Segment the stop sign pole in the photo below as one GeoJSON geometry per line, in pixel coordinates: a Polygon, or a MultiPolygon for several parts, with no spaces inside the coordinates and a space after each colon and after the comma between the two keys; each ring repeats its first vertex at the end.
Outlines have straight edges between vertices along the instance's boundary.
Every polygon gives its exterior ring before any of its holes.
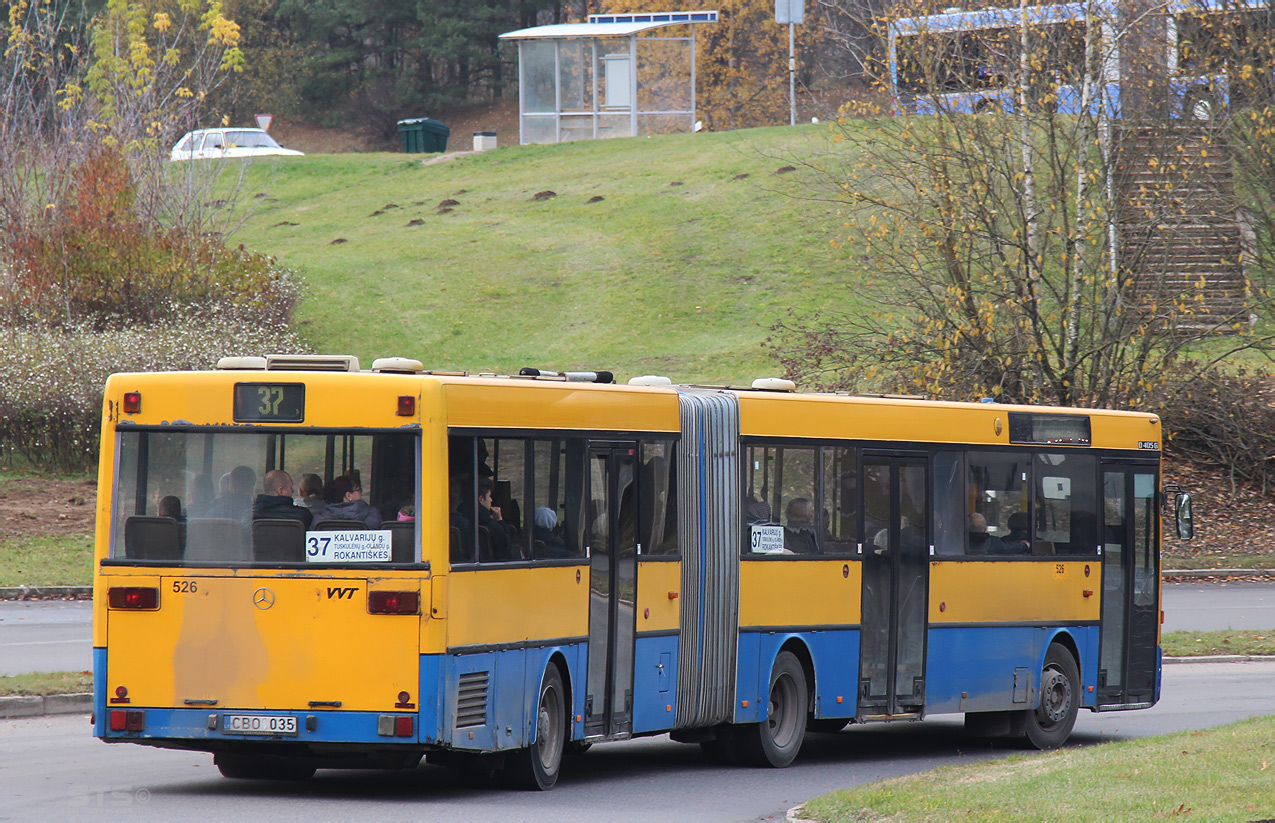
{"type": "Polygon", "coordinates": [[[795,99],[795,24],[804,24],[804,0],[775,0],[776,22],[781,25],[788,24],[789,44],[788,69],[790,93],[790,125],[795,125],[796,114],[795,99]]]}

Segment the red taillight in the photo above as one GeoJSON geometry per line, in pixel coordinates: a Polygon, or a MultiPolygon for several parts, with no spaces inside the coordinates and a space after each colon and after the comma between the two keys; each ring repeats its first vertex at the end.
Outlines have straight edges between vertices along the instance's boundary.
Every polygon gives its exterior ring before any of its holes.
{"type": "Polygon", "coordinates": [[[414,416],[416,411],[416,398],[413,396],[398,396],[397,401],[397,416],[414,416]]]}
{"type": "Polygon", "coordinates": [[[151,587],[144,587],[128,586],[126,587],[109,587],[108,592],[108,603],[110,608],[117,609],[152,610],[158,609],[159,589],[151,587]]]}
{"type": "Polygon", "coordinates": [[[123,411],[128,414],[136,414],[140,412],[141,406],[141,396],[140,392],[125,392],[123,399],[123,411]]]}
{"type": "Polygon", "coordinates": [[[420,600],[419,591],[371,591],[368,595],[368,612],[374,614],[399,614],[404,615],[419,614],[420,600]]]}
{"type": "Polygon", "coordinates": [[[409,737],[413,735],[414,727],[414,718],[409,715],[400,715],[395,717],[394,732],[395,736],[404,737],[409,737]]]}
{"type": "Polygon", "coordinates": [[[109,722],[111,731],[143,731],[145,727],[145,712],[136,710],[111,710],[109,718],[109,722]]]}

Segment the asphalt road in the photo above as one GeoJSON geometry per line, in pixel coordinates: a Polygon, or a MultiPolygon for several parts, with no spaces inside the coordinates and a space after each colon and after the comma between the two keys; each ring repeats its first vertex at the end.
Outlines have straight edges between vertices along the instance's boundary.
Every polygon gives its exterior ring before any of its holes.
{"type": "MultiPolygon", "coordinates": [[[[852,728],[838,734],[809,736],[797,761],[787,770],[769,770],[710,766],[701,757],[697,747],[673,743],[665,737],[602,745],[569,762],[557,789],[547,793],[507,792],[429,765],[397,773],[324,771],[304,785],[226,780],[217,774],[210,755],[105,744],[92,738],[86,716],[57,716],[0,721],[0,820],[58,820],[131,821],[197,819],[344,821],[351,818],[459,821],[550,821],[558,823],[781,820],[785,810],[826,791],[936,767],[1003,756],[1018,750],[964,738],[957,718],[893,725],[852,728]]],[[[1081,715],[1071,745],[1087,745],[1218,725],[1251,716],[1275,714],[1275,663],[1170,665],[1165,668],[1163,700],[1153,709],[1137,712],[1081,715]]],[[[1272,807],[1253,817],[1275,817],[1275,798],[1272,807]]]]}
{"type": "MultiPolygon", "coordinates": [[[[91,603],[86,601],[54,601],[30,602],[0,601],[0,676],[40,671],[79,671],[91,669],[91,603]]],[[[1275,583],[1168,583],[1164,585],[1165,613],[1164,630],[1210,630],[1232,628],[1275,629],[1275,583]]]]}

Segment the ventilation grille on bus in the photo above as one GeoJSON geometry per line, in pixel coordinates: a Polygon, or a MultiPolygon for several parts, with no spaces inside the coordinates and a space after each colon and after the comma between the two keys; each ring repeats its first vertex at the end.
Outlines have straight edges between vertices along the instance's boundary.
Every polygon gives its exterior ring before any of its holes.
{"type": "Polygon", "coordinates": [[[357,356],[339,355],[291,355],[274,354],[266,356],[266,370],[342,372],[357,372],[361,369],[357,356]]]}
{"type": "Polygon", "coordinates": [[[486,721],[489,695],[489,672],[480,672],[462,673],[459,677],[457,700],[456,727],[460,728],[485,725],[486,721]]]}

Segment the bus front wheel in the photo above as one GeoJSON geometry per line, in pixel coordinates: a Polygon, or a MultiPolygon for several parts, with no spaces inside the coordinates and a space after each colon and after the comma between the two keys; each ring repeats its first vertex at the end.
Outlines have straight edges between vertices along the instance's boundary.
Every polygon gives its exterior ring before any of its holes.
{"type": "Polygon", "coordinates": [[[802,744],[806,727],[808,696],[805,672],[797,658],[791,652],[781,651],[775,660],[770,679],[767,717],[762,722],[739,727],[736,732],[742,761],[753,765],[780,768],[788,766],[795,758],[802,744]]]}
{"type": "Polygon", "coordinates": [[[564,687],[558,668],[551,664],[546,669],[539,692],[538,710],[535,739],[530,746],[511,753],[504,769],[504,777],[509,787],[530,790],[549,790],[556,784],[560,771],[567,735],[567,719],[564,687]]]}
{"type": "Polygon", "coordinates": [[[1025,711],[1025,725],[1026,739],[1032,747],[1043,750],[1058,748],[1067,740],[1074,726],[1078,714],[1081,697],[1081,690],[1078,666],[1071,653],[1057,643],[1049,647],[1042,670],[1040,689],[1040,704],[1036,709],[1025,711]]]}

